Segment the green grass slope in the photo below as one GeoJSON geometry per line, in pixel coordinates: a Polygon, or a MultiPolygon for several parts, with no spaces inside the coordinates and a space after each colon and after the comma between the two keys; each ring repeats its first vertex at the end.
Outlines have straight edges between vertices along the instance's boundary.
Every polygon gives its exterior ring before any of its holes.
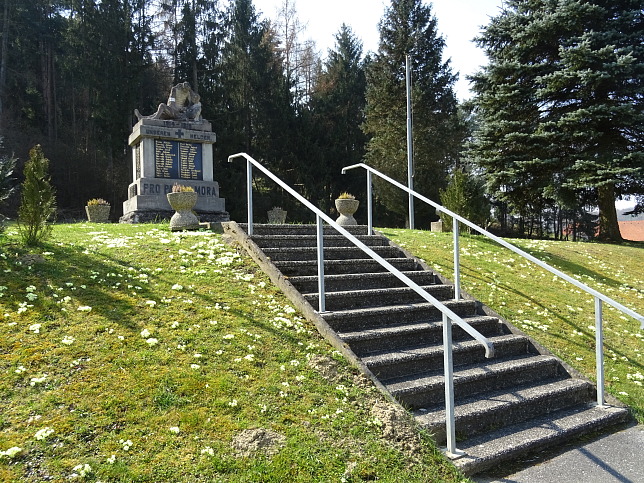
{"type": "Polygon", "coordinates": [[[250,260],[222,242],[221,236],[205,232],[171,234],[167,225],[99,225],[83,223],[55,226],[52,240],[40,250],[27,251],[20,246],[15,231],[10,229],[0,248],[0,481],[65,481],[69,479],[109,482],[244,482],[378,481],[393,482],[461,481],[465,480],[440,454],[426,435],[419,436],[373,387],[318,335],[250,260]]]}
{"type": "MultiPolygon", "coordinates": [[[[591,379],[595,380],[595,322],[593,297],[505,248],[481,236],[462,236],[460,240],[461,283],[463,289],[484,303],[591,379]]],[[[619,245],[533,240],[507,240],[520,248],[639,313],[644,315],[644,248],[642,244],[619,245]]],[[[604,340],[605,374],[607,391],[631,407],[640,424],[644,422],[644,331],[640,329],[640,323],[604,303],[604,340]]],[[[453,254],[452,233],[383,229],[383,233],[413,253],[448,278],[453,279],[453,254]]]]}

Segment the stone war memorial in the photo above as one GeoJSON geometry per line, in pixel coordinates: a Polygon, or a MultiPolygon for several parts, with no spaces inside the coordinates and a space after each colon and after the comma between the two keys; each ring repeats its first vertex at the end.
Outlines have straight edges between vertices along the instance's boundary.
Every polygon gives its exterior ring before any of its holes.
{"type": "Polygon", "coordinates": [[[173,185],[178,184],[191,187],[199,195],[194,210],[201,221],[208,222],[229,221],[229,215],[225,210],[225,200],[219,196],[219,184],[214,180],[213,163],[213,145],[217,140],[210,123],[202,118],[200,96],[193,91],[188,83],[184,82],[173,87],[167,102],[160,104],[156,112],[148,116],[142,116],[137,109],[134,113],[138,119],[129,138],[129,144],[132,148],[133,166],[133,181],[128,188],[128,198],[123,204],[122,223],[137,223],[169,218],[174,214],[166,195],[172,191],[173,185]]]}

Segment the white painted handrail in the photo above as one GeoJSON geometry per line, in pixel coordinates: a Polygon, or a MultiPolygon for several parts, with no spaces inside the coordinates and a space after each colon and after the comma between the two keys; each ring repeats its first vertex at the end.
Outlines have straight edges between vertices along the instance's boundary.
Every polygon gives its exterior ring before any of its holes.
{"type": "MultiPolygon", "coordinates": [[[[238,153],[230,156],[227,161],[231,162],[236,158],[244,158],[247,162],[247,199],[249,204],[248,211],[248,234],[252,235],[253,231],[252,190],[252,167],[254,166],[294,197],[316,215],[317,222],[318,253],[319,313],[325,312],[324,271],[323,245],[322,240],[323,234],[322,221],[327,223],[352,242],[356,246],[413,290],[425,300],[438,309],[443,315],[443,321],[451,325],[453,322],[484,346],[486,358],[494,357],[494,348],[491,342],[479,332],[468,324],[459,316],[446,306],[424,290],[418,285],[342,227],[303,197],[257,161],[245,153],[238,153]]],[[[446,402],[446,413],[452,417],[447,419],[447,445],[448,453],[454,455],[458,454],[455,445],[455,434],[453,396],[453,385],[451,351],[451,336],[449,341],[444,340],[444,352],[449,355],[449,362],[446,355],[445,373],[450,375],[449,380],[445,380],[446,402]]],[[[370,225],[369,234],[373,231],[370,225]]]]}
{"type": "MultiPolygon", "coordinates": [[[[628,308],[602,293],[590,287],[544,262],[471,222],[441,205],[425,197],[378,171],[363,163],[359,163],[342,168],[342,175],[349,170],[357,168],[364,168],[367,172],[368,194],[371,198],[371,173],[375,174],[384,180],[394,185],[433,207],[439,212],[443,212],[452,217],[454,225],[454,250],[455,292],[460,291],[458,231],[458,222],[462,223],[508,249],[588,293],[594,297],[595,303],[596,366],[597,376],[597,402],[600,406],[604,405],[604,375],[603,352],[602,302],[606,303],[637,320],[641,323],[641,329],[644,329],[644,317],[633,310],[628,308]]],[[[369,223],[368,228],[371,233],[372,212],[367,214],[369,223]]],[[[372,201],[368,200],[368,210],[372,210],[372,201]]]]}

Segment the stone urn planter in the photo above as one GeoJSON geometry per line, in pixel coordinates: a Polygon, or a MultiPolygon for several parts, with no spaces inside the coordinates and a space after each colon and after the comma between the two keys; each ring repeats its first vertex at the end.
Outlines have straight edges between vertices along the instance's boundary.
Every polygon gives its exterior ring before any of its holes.
{"type": "Polygon", "coordinates": [[[335,200],[335,204],[336,208],[340,215],[336,221],[340,225],[348,226],[351,225],[358,225],[353,215],[357,210],[359,205],[359,201],[352,198],[339,198],[335,200]]]}
{"type": "Polygon", "coordinates": [[[109,218],[110,210],[111,208],[109,204],[103,200],[98,200],[94,199],[89,201],[85,208],[87,216],[89,222],[96,223],[109,223],[109,218]]]}
{"type": "Polygon", "coordinates": [[[198,196],[197,192],[191,191],[167,192],[167,198],[170,205],[175,211],[175,214],[171,217],[170,226],[171,231],[199,229],[199,220],[192,210],[196,204],[198,196]]]}
{"type": "Polygon", "coordinates": [[[275,207],[267,212],[268,218],[268,224],[284,224],[287,216],[287,212],[280,207],[275,207]]]}

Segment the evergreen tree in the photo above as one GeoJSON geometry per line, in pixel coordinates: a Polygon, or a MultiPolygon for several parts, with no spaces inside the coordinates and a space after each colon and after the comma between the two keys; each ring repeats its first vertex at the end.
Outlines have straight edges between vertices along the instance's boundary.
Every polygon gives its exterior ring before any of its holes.
{"type": "Polygon", "coordinates": [[[362,57],[362,44],[353,34],[349,26],[343,25],[336,35],[335,49],[330,51],[316,85],[316,89],[312,97],[311,106],[316,133],[315,142],[315,149],[319,156],[305,173],[308,180],[306,184],[311,186],[318,185],[317,193],[323,197],[319,201],[324,210],[334,205],[333,201],[342,191],[348,191],[359,197],[359,193],[365,193],[365,181],[356,175],[342,176],[341,169],[345,166],[361,162],[364,155],[366,138],[360,127],[364,121],[365,96],[366,82],[362,57]]]}
{"type": "Polygon", "coordinates": [[[25,163],[24,172],[24,181],[22,185],[21,202],[18,219],[18,226],[21,238],[26,246],[36,246],[45,241],[50,235],[53,226],[47,222],[54,216],[56,209],[56,203],[54,191],[50,183],[48,171],[49,161],[45,156],[40,145],[36,145],[30,152],[30,159],[25,163]]]}
{"type": "MultiPolygon", "coordinates": [[[[379,50],[367,69],[366,116],[364,131],[370,137],[365,157],[366,163],[397,180],[407,180],[405,57],[407,53],[411,56],[413,85],[412,89],[414,162],[414,189],[431,198],[438,199],[438,189],[445,186],[447,169],[455,163],[465,133],[457,115],[457,103],[453,88],[457,77],[452,73],[449,62],[442,59],[444,40],[437,32],[437,22],[429,7],[423,4],[422,0],[393,0],[379,26],[380,34],[379,50]]],[[[403,215],[407,213],[407,195],[396,188],[377,183],[378,196],[390,211],[403,215]]]]}
{"type": "MultiPolygon", "coordinates": [[[[251,0],[236,0],[230,5],[224,29],[229,33],[222,46],[220,70],[221,74],[219,121],[214,124],[220,126],[217,146],[222,162],[231,153],[243,151],[262,161],[279,176],[292,184],[297,172],[294,156],[294,113],[289,87],[282,69],[282,60],[279,55],[278,40],[267,22],[260,21],[251,0]]],[[[233,191],[226,195],[231,202],[227,209],[233,214],[245,204],[242,191],[233,191]]],[[[231,176],[242,177],[239,164],[232,169],[225,165],[231,176]]],[[[265,202],[274,205],[281,202],[273,199],[265,202]]],[[[229,183],[236,184],[235,177],[229,183]]],[[[274,191],[274,185],[266,191],[274,191]]]]}
{"type": "Polygon", "coordinates": [[[490,59],[489,65],[473,78],[481,127],[474,141],[474,154],[479,165],[484,168],[491,188],[500,191],[500,197],[522,212],[528,205],[539,214],[548,203],[572,208],[570,199],[576,199],[576,208],[584,205],[590,190],[592,203],[599,206],[599,238],[615,241],[621,241],[614,203],[617,196],[644,192],[644,0],[531,1],[511,0],[506,3],[504,11],[486,27],[479,41],[490,59]]]}
{"type": "MultiPolygon", "coordinates": [[[[453,212],[480,226],[485,227],[486,223],[490,216],[490,204],[483,194],[485,192],[482,181],[477,177],[466,171],[461,169],[456,169],[453,173],[447,186],[444,190],[440,190],[440,198],[441,204],[453,212]]],[[[441,211],[440,216],[446,231],[452,231],[453,219],[441,211]]],[[[472,229],[461,223],[459,226],[459,231],[466,231],[470,233],[472,229]]]]}

